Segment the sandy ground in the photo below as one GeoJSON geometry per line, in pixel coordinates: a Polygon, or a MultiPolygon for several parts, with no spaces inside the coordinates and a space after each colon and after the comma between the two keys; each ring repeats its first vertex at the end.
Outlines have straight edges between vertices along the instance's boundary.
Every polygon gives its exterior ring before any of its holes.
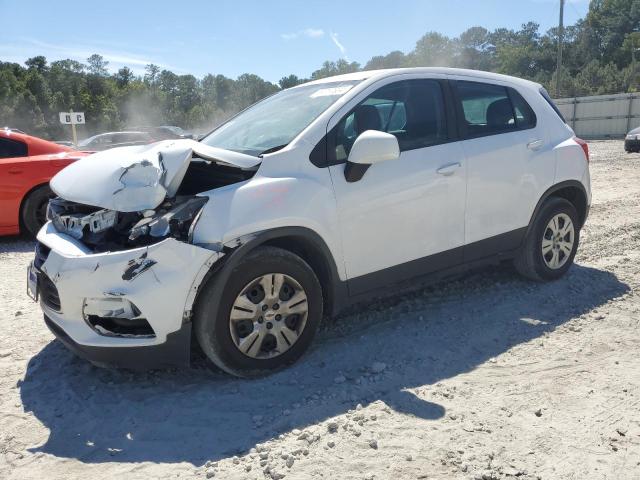
{"type": "Polygon", "coordinates": [[[639,479],[640,467],[640,155],[624,155],[621,142],[591,143],[594,201],[574,268],[560,281],[541,285],[522,280],[507,268],[486,271],[378,305],[326,325],[308,355],[290,369],[264,379],[249,381],[233,379],[212,371],[200,361],[193,369],[135,373],[94,368],[65,350],[45,328],[38,307],[25,295],[25,269],[32,256],[32,243],[14,238],[0,241],[0,479],[84,478],[363,479],[639,479]]]}

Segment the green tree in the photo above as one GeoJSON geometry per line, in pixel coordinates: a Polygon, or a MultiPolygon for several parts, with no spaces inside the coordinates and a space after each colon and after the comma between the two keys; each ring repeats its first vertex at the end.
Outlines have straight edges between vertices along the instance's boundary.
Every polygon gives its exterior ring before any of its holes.
{"type": "Polygon", "coordinates": [[[396,50],[391,52],[386,55],[382,56],[375,56],[370,59],[365,65],[364,70],[369,70],[391,68],[397,68],[406,67],[408,64],[408,60],[404,53],[396,50]]]}
{"type": "Polygon", "coordinates": [[[89,65],[88,69],[91,74],[99,76],[104,76],[108,75],[107,67],[109,62],[105,60],[101,55],[97,54],[92,54],[87,60],[88,65],[89,65]]]}
{"type": "Polygon", "coordinates": [[[281,89],[285,89],[293,87],[299,84],[304,82],[306,80],[302,80],[297,76],[293,74],[286,76],[281,78],[278,83],[281,89]]]}
{"type": "Polygon", "coordinates": [[[423,66],[427,67],[436,66],[455,66],[457,62],[458,49],[456,43],[449,38],[437,32],[429,32],[418,40],[414,49],[409,56],[411,57],[410,64],[413,66],[423,66]]]}

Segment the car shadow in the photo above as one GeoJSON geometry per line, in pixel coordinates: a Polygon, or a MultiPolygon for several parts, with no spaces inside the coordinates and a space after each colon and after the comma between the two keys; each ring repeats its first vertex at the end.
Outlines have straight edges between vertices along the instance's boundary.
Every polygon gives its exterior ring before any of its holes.
{"type": "Polygon", "coordinates": [[[292,367],[265,378],[242,381],[213,371],[200,362],[190,369],[136,373],[128,371],[99,369],[75,357],[54,340],[31,359],[19,388],[25,411],[31,411],[50,432],[47,442],[31,451],[72,458],[88,463],[113,462],[188,462],[196,466],[249,451],[252,447],[298,428],[303,429],[362,405],[379,401],[398,412],[428,422],[445,416],[445,405],[426,401],[413,394],[410,389],[436,390],[438,382],[472,370],[513,347],[541,336],[568,321],[629,291],[629,287],[607,271],[575,265],[562,280],[544,284],[523,281],[506,268],[476,274],[454,282],[443,283],[372,306],[324,326],[311,351],[292,367]]]}
{"type": "Polygon", "coordinates": [[[20,253],[33,252],[35,247],[35,240],[32,238],[25,235],[18,235],[16,236],[2,237],[0,243],[0,253],[20,253]]]}

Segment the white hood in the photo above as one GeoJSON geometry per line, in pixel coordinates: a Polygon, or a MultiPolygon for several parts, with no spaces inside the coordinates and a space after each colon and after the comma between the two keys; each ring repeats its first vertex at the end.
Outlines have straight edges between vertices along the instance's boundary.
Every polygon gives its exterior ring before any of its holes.
{"type": "Polygon", "coordinates": [[[183,140],[167,140],[147,145],[115,148],[84,157],[65,168],[52,178],[50,185],[53,191],[63,199],[83,204],[124,212],[132,212],[149,209],[155,209],[168,196],[174,196],[183,179],[193,155],[220,163],[245,168],[254,167],[260,163],[260,158],[210,146],[188,139],[183,140]]]}

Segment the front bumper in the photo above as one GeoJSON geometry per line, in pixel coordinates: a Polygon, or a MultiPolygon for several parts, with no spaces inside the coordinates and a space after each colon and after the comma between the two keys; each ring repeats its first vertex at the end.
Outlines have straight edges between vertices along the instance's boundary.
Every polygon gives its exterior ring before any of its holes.
{"type": "MultiPolygon", "coordinates": [[[[39,231],[38,240],[46,252],[34,261],[39,271],[39,283],[43,286],[39,301],[47,324],[54,334],[72,351],[96,364],[122,366],[133,368],[189,364],[191,311],[199,285],[212,265],[222,254],[169,238],[153,245],[124,251],[95,253],[76,240],[57,231],[49,222],[39,231]],[[139,317],[145,319],[152,331],[144,334],[111,332],[89,321],[89,314],[96,316],[96,308],[121,303],[125,305],[134,305],[139,317]]],[[[106,318],[124,314],[115,310],[104,314],[106,318]]]]}
{"type": "Polygon", "coordinates": [[[73,353],[99,367],[114,367],[127,368],[135,370],[146,370],[156,368],[174,366],[189,366],[190,360],[191,323],[185,323],[178,331],[168,334],[164,343],[155,345],[127,347],[110,347],[82,345],[76,342],[58,325],[44,314],[45,323],[51,332],[73,353]]]}

